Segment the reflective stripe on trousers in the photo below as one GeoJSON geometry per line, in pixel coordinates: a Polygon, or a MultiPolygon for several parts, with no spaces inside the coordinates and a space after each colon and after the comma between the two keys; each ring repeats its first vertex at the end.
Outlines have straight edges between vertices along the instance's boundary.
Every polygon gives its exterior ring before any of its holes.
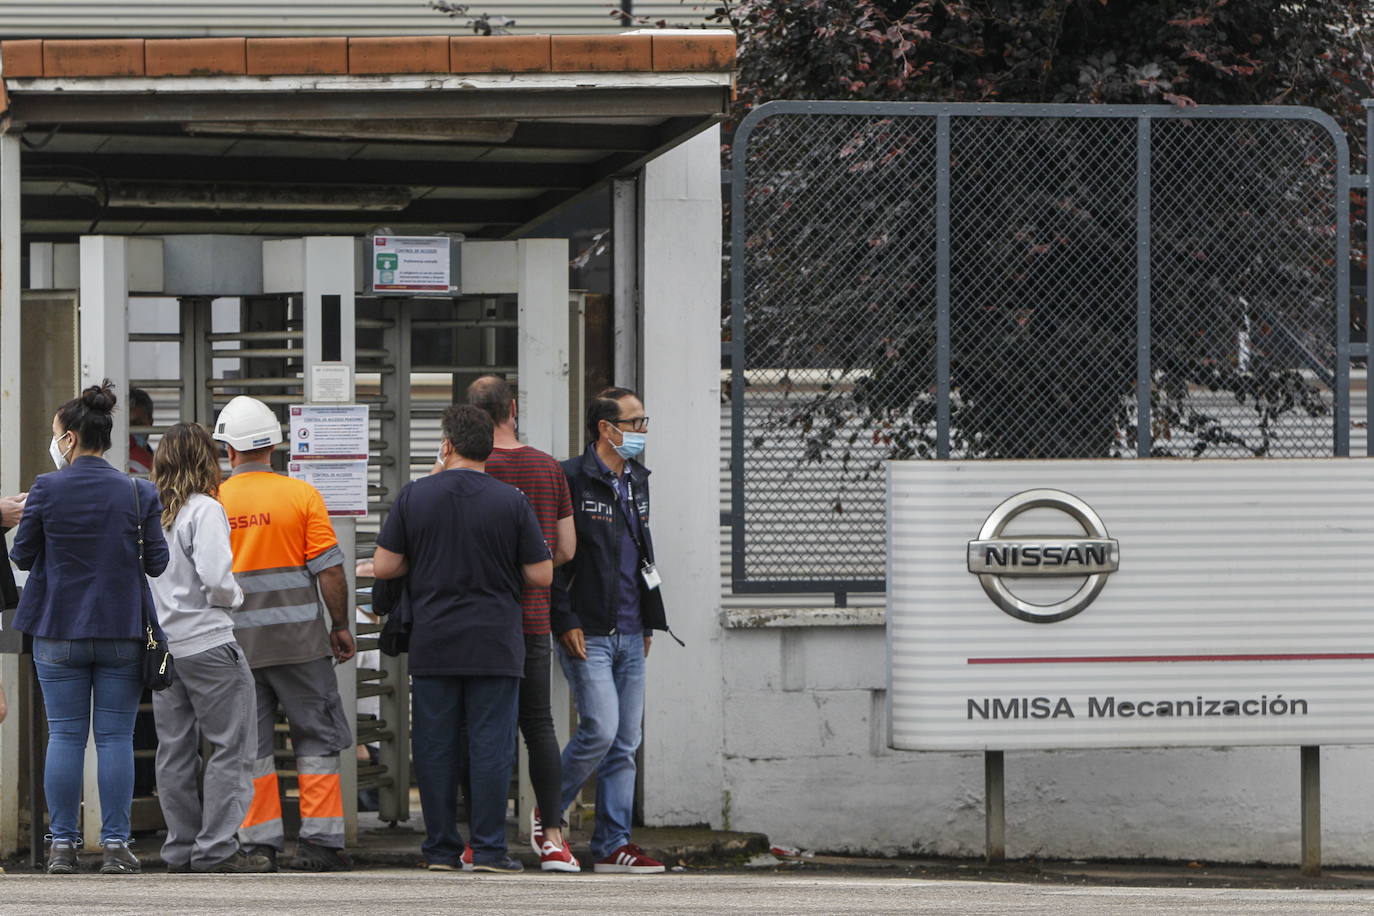
{"type": "Polygon", "coordinates": [[[340,758],[337,754],[325,757],[297,757],[301,821],[300,838],[326,847],[343,849],[345,836],[344,815],[340,770],[340,758]]]}
{"type": "MultiPolygon", "coordinates": [[[[329,848],[343,849],[345,837],[344,817],[339,755],[323,757],[297,757],[297,764],[301,825],[299,837],[329,848]]],[[[238,836],[242,845],[258,844],[271,846],[280,851],[284,848],[284,834],[279,783],[272,756],[256,759],[253,770],[253,796],[238,836]]]]}
{"type": "Polygon", "coordinates": [[[284,846],[284,834],[279,784],[273,755],[255,759],[252,772],[252,796],[243,822],[239,831],[239,842],[243,845],[268,845],[280,851],[284,846]]]}

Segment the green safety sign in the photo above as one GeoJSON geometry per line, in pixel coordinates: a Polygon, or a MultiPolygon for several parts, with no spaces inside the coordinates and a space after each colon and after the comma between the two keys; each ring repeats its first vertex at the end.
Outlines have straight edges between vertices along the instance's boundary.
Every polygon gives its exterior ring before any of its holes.
{"type": "Polygon", "coordinates": [[[376,253],[376,270],[396,270],[399,264],[399,259],[397,254],[393,253],[376,253]]]}

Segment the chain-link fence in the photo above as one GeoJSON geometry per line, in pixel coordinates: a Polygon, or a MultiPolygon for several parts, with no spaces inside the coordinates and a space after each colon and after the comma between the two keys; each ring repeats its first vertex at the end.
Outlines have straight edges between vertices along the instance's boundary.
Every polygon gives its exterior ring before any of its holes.
{"type": "Polygon", "coordinates": [[[1348,451],[1348,165],[1345,139],[1325,115],[1305,109],[924,105],[774,102],[753,112],[736,133],[732,184],[731,465],[732,577],[735,591],[878,591],[885,576],[883,461],[893,458],[1281,457],[1344,454],[1348,451]]]}

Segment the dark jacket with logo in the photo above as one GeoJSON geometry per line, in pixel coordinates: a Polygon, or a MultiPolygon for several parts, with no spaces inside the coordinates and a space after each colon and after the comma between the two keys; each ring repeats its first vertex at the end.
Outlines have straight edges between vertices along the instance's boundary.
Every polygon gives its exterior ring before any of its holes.
{"type": "MultiPolygon", "coordinates": [[[[616,625],[616,604],[620,578],[620,551],[627,523],[619,504],[611,473],[600,464],[592,445],[581,456],[561,462],[570,490],[577,541],[574,559],[555,570],[551,599],[552,628],[557,635],[580,627],[586,635],[599,636],[614,634],[616,625]]],[[[649,471],[634,460],[627,461],[644,546],[650,562],[655,561],[649,524],[649,471]]],[[[640,605],[645,631],[668,629],[660,588],[650,590],[640,581],[640,605]]]]}

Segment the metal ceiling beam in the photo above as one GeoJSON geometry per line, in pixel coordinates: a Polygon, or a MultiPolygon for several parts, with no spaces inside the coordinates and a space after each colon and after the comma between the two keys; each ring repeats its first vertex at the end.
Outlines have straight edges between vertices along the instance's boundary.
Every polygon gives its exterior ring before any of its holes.
{"type": "MultiPolygon", "coordinates": [[[[443,160],[442,150],[452,147],[468,149],[475,147],[526,151],[546,149],[565,151],[569,150],[634,152],[649,149],[656,142],[661,125],[640,125],[609,122],[590,124],[543,120],[520,122],[510,140],[497,146],[468,140],[402,141],[387,141],[385,145],[432,149],[438,153],[433,158],[443,160]]],[[[73,130],[63,124],[54,137],[60,140],[77,139],[184,137],[183,127],[177,123],[146,123],[133,125],[111,122],[93,130],[73,130]]],[[[255,141],[266,140],[275,148],[288,149],[299,146],[302,157],[315,157],[323,140],[307,140],[277,137],[253,137],[255,141]]],[[[222,140],[244,140],[242,133],[215,135],[212,131],[197,130],[196,136],[211,143],[217,135],[222,140]]],[[[338,135],[338,146],[361,146],[375,141],[338,135]]],[[[33,136],[34,144],[25,154],[37,153],[49,141],[47,135],[33,136]]],[[[576,117],[578,112],[571,110],[563,112],[563,117],[576,117]]]]}
{"type": "Polygon", "coordinates": [[[654,141],[642,152],[608,156],[593,166],[598,176],[595,182],[579,191],[548,191],[530,203],[531,219],[509,232],[508,237],[517,237],[530,231],[541,223],[604,187],[615,177],[635,174],[646,163],[718,122],[719,118],[700,118],[683,117],[669,119],[654,129],[654,141]]]}
{"type": "Polygon", "coordinates": [[[580,189],[597,180],[598,175],[592,166],[513,163],[353,159],[267,158],[224,156],[51,153],[30,151],[23,159],[24,179],[68,178],[89,180],[91,171],[108,180],[214,181],[218,183],[239,181],[326,184],[334,183],[357,184],[376,180],[388,184],[457,189],[507,188],[580,189]]]}
{"type": "Polygon", "coordinates": [[[340,91],[278,94],[175,93],[135,95],[60,93],[14,93],[11,97],[11,118],[19,124],[69,124],[254,121],[454,119],[483,118],[568,118],[657,116],[676,117],[721,115],[727,110],[729,90],[719,86],[661,89],[555,90],[474,90],[413,92],[389,91],[384,93],[340,91]]]}
{"type": "Polygon", "coordinates": [[[97,218],[102,222],[205,222],[215,220],[236,223],[251,223],[386,224],[390,223],[439,225],[464,223],[513,226],[527,221],[531,215],[529,202],[504,200],[428,199],[412,202],[406,209],[393,211],[307,210],[250,210],[238,209],[222,212],[200,208],[185,209],[112,207],[102,209],[95,200],[75,197],[25,197],[22,203],[22,214],[25,221],[83,221],[88,225],[97,218]]]}

